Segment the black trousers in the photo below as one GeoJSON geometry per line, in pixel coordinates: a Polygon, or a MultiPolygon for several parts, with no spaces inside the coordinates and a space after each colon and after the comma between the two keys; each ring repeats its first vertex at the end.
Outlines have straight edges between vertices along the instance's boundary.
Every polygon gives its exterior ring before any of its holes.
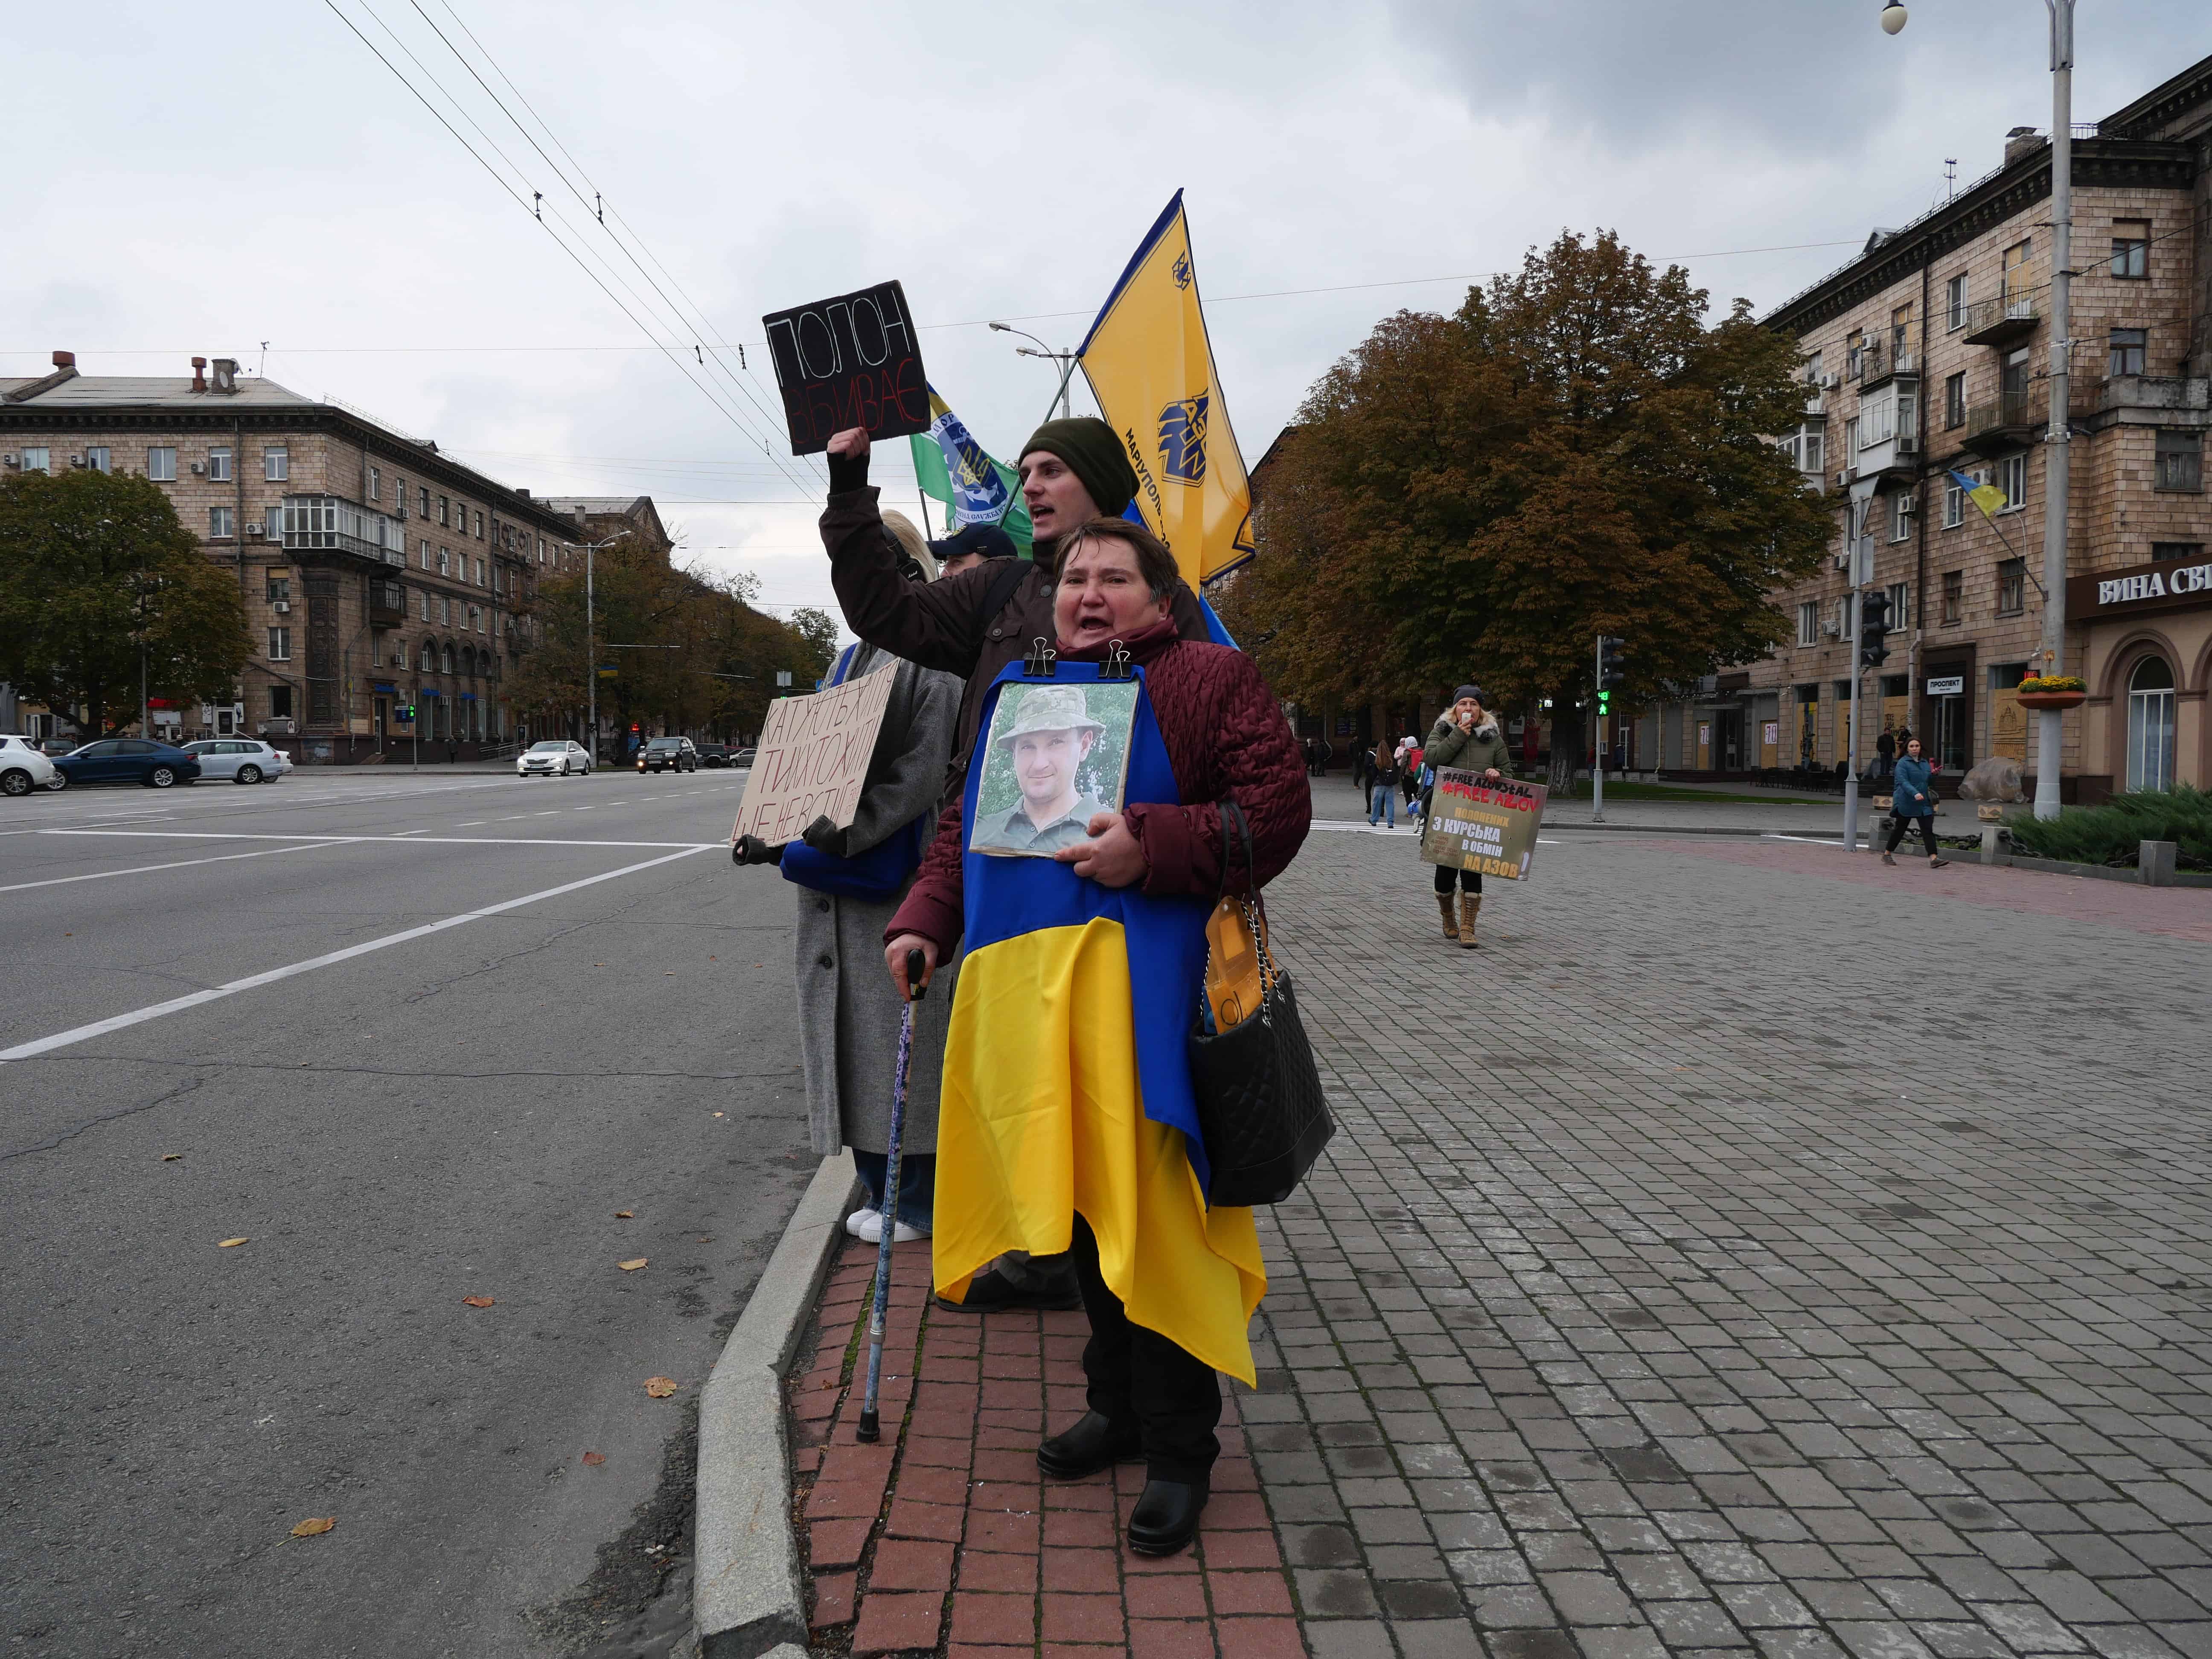
{"type": "Polygon", "coordinates": [[[1089,1407],[1118,1425],[1135,1425],[1140,1436],[1150,1478],[1192,1484],[1206,1482],[1220,1449],[1215,1432],[1222,1410],[1218,1377],[1212,1369],[1164,1335],[1133,1322],[1102,1276],[1097,1239],[1080,1213],[1074,1217],[1072,1255],[1092,1334],[1083,1354],[1089,1407]]]}
{"type": "MultiPolygon", "coordinates": [[[[1449,866],[1435,866],[1434,885],[1436,892],[1440,896],[1449,896],[1453,889],[1455,872],[1449,866]]],[[[1462,870],[1456,872],[1461,890],[1478,894],[1483,890],[1480,872],[1462,870]]]]}
{"type": "Polygon", "coordinates": [[[1939,855],[1938,846],[1934,830],[1932,816],[1921,816],[1913,817],[1893,817],[1886,850],[1893,853],[1899,845],[1909,827],[1917,826],[1924,840],[1929,857],[1934,858],[1939,855]]]}

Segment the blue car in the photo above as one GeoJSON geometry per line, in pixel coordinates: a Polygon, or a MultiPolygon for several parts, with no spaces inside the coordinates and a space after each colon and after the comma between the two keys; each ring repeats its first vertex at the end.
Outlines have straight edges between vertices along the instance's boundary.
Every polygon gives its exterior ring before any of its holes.
{"type": "Polygon", "coordinates": [[[190,783],[202,774],[199,759],[177,747],[155,741],[134,738],[112,738],[94,742],[52,761],[58,773],[69,786],[113,782],[133,782],[163,789],[179,782],[190,783]]]}

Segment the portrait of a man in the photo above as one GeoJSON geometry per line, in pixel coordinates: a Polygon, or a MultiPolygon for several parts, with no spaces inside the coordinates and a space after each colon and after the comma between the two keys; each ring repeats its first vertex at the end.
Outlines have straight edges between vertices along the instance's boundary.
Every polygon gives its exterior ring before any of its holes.
{"type": "MultiPolygon", "coordinates": [[[[1111,703],[1127,701],[1133,712],[1133,697],[1125,688],[1073,685],[1026,685],[1004,692],[992,722],[971,847],[984,852],[1047,856],[1088,838],[1087,824],[1093,814],[1117,810],[1121,767],[1104,768],[1101,746],[1110,729],[1090,707],[1094,694],[1111,703]]],[[[1100,711],[1112,718],[1124,712],[1110,706],[1100,711]]],[[[1115,753],[1126,750],[1126,731],[1115,753]]]]}

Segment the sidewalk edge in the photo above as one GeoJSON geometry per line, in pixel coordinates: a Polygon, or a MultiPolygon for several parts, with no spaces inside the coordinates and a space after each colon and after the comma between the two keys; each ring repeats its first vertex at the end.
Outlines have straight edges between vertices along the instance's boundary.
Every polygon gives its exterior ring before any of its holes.
{"type": "Polygon", "coordinates": [[[694,1620],[702,1659],[757,1659],[787,1643],[805,1649],[808,1625],[790,1507],[791,1480],[781,1382],[842,1237],[842,1220],[854,1198],[856,1177],[849,1152],[825,1158],[801,1198],[702,1390],[696,1475],[694,1620]]]}

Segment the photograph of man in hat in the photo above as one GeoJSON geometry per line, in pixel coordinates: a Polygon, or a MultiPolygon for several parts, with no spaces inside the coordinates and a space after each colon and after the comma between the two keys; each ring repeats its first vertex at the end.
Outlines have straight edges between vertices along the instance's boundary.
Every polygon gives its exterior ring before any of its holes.
{"type": "MultiPolygon", "coordinates": [[[[1086,839],[1091,816],[1119,810],[1120,777],[1107,781],[1116,799],[1103,799],[1095,788],[1084,787],[1083,775],[1108,726],[1093,715],[1085,687],[1030,685],[1003,692],[993,723],[981,787],[983,798],[995,801],[1017,792],[1018,798],[1009,810],[981,812],[971,845],[977,850],[1046,857],[1086,839]]],[[[1128,724],[1134,719],[1133,688],[1094,686],[1087,689],[1104,703],[1127,702],[1126,712],[1105,706],[1100,711],[1128,724]]],[[[1126,735],[1117,751],[1127,754],[1126,735]]]]}

